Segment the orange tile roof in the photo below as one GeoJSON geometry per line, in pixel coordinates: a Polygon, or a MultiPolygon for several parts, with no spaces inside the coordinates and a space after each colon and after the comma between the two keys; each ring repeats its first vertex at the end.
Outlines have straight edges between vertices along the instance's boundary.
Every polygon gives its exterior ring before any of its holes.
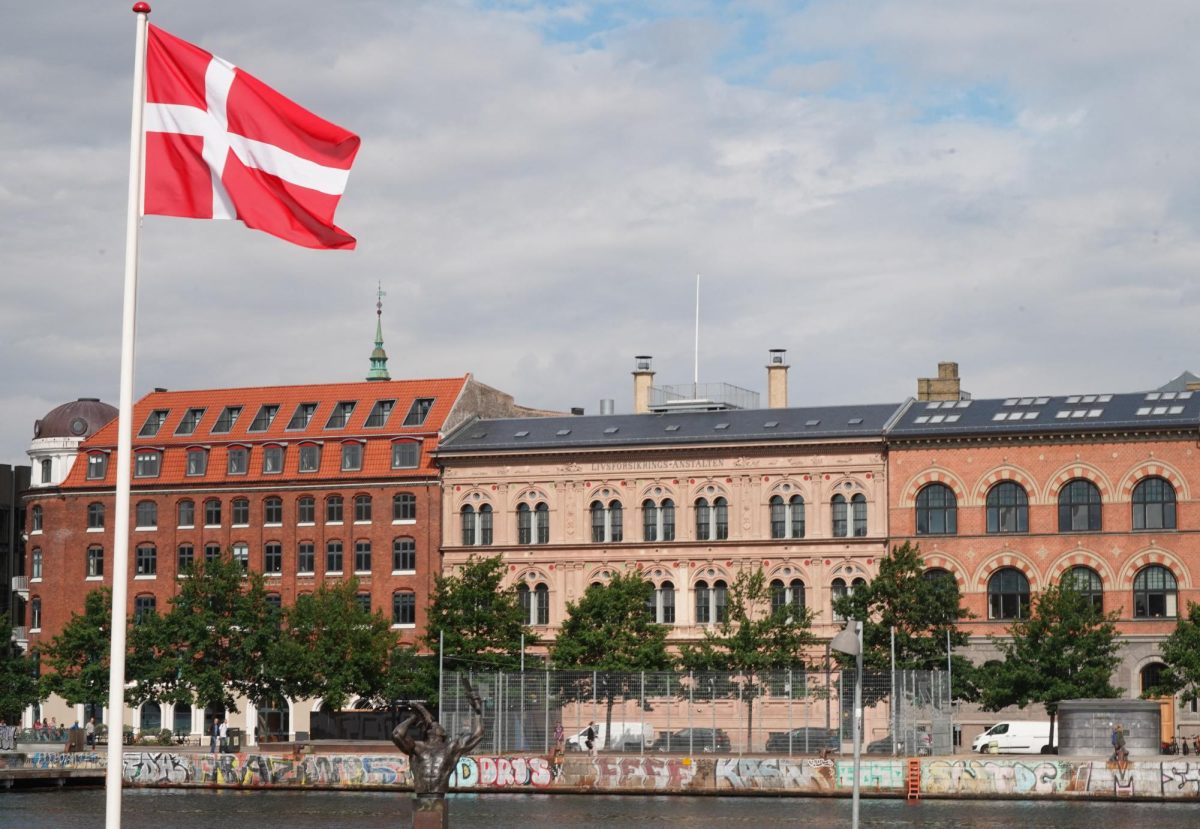
{"type": "MultiPolygon", "coordinates": [[[[467,382],[466,377],[423,380],[365,381],[352,383],[152,392],[135,403],[133,447],[163,449],[160,475],[154,478],[134,478],[134,485],[245,483],[277,480],[298,481],[380,477],[421,478],[437,474],[431,456],[442,428],[467,382]],[[416,469],[392,470],[390,443],[406,436],[422,439],[418,465],[416,469]],[[312,441],[322,445],[319,471],[299,473],[297,445],[312,441]],[[362,470],[342,472],[340,443],[350,440],[364,443],[362,470]],[[282,473],[262,473],[262,445],[286,444],[282,473]],[[207,475],[185,476],[187,447],[206,447],[209,453],[207,475]],[[252,449],[246,474],[227,475],[228,447],[242,444],[252,449]],[[421,426],[402,425],[414,401],[423,397],[434,400],[421,426]],[[226,406],[242,406],[240,414],[228,433],[211,434],[213,426],[226,406]],[[318,405],[306,428],[291,430],[287,428],[298,405],[311,402],[318,405]],[[383,427],[364,426],[378,400],[396,401],[383,427]],[[345,428],[326,428],[337,403],[355,402],[354,409],[345,428]],[[262,405],[278,405],[278,410],[268,429],[249,431],[262,405]],[[205,409],[196,429],[186,436],[175,433],[188,410],[205,409]],[[153,411],[167,410],[166,420],[154,436],[138,436],[153,411]]],[[[114,419],[80,446],[80,457],[64,484],[64,488],[115,486],[115,454],[119,423],[114,419]],[[104,480],[86,480],[86,453],[98,450],[112,452],[104,480]]]]}

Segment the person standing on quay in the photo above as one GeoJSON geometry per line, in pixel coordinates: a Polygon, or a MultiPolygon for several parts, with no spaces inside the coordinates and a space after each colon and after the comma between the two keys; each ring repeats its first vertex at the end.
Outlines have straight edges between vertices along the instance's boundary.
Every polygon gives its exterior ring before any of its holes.
{"type": "Polygon", "coordinates": [[[227,751],[227,722],[223,719],[221,719],[219,727],[219,733],[220,751],[223,753],[227,751]]]}
{"type": "Polygon", "coordinates": [[[220,718],[214,717],[212,721],[210,737],[210,753],[215,754],[217,753],[218,740],[220,735],[220,730],[221,722],[220,718]]]}
{"type": "Polygon", "coordinates": [[[585,745],[591,757],[595,758],[597,753],[596,744],[596,740],[597,736],[594,721],[590,721],[585,732],[585,745]]]}

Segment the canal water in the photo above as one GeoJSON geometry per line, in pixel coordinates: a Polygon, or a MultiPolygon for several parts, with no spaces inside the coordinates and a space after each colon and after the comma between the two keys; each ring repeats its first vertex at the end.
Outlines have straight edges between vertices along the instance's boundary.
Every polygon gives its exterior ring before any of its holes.
{"type": "MultiPolygon", "coordinates": [[[[451,825],[456,829],[528,829],[532,826],[590,829],[702,827],[706,829],[754,829],[765,826],[810,826],[833,829],[850,826],[849,799],[673,796],[471,795],[451,796],[451,825]]],[[[124,793],[123,829],[274,829],[403,829],[410,825],[410,795],[406,793],[340,792],[287,792],[187,790],[134,790],[124,793]]],[[[1193,803],[1159,803],[1052,801],[924,801],[912,804],[899,800],[863,800],[860,822],[863,829],[1012,829],[1145,829],[1195,829],[1200,822],[1200,805],[1193,803]]],[[[104,822],[103,790],[48,790],[0,793],[0,827],[16,829],[102,829],[104,822]]]]}

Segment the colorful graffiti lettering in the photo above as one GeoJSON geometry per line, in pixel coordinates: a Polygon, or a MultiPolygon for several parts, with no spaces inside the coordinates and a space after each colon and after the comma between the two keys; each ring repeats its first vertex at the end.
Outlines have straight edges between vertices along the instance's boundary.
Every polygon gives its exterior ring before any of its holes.
{"type": "Polygon", "coordinates": [[[817,768],[803,761],[778,758],[759,759],[749,758],[716,759],[714,780],[717,789],[801,790],[814,792],[831,790],[835,783],[831,769],[827,767],[817,768]]]}
{"type": "Polygon", "coordinates": [[[694,763],[682,758],[631,757],[627,758],[600,757],[590,761],[595,774],[595,786],[599,788],[665,791],[682,789],[690,787],[697,771],[694,763]]]}
{"type": "Polygon", "coordinates": [[[548,786],[553,782],[554,776],[550,762],[545,757],[464,757],[460,761],[455,774],[450,781],[453,788],[490,788],[531,787],[540,788],[548,786]]]}

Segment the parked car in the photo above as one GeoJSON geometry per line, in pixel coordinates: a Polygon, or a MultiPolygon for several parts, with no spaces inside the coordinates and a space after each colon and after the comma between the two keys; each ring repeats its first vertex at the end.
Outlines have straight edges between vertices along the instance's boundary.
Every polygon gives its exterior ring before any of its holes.
{"type": "MultiPolygon", "coordinates": [[[[932,736],[926,732],[920,732],[914,735],[902,736],[896,742],[896,749],[899,755],[906,755],[929,756],[932,751],[932,736]]],[[[890,734],[868,744],[865,748],[865,753],[889,755],[893,755],[893,738],[890,734]]]]}
{"type": "Polygon", "coordinates": [[[731,748],[730,738],[724,729],[700,728],[686,728],[674,732],[661,734],[651,746],[652,750],[663,752],[728,752],[731,748]]]}
{"type": "Polygon", "coordinates": [[[1053,747],[1050,741],[1050,721],[1007,721],[995,724],[976,738],[972,746],[973,752],[988,753],[994,749],[997,753],[1033,753],[1048,754],[1053,752],[1053,747]]]}
{"type": "MultiPolygon", "coordinates": [[[[606,739],[607,735],[605,722],[597,721],[594,730],[596,737],[595,743],[598,750],[639,751],[650,745],[654,732],[649,723],[615,721],[611,723],[612,731],[611,739],[606,739]]],[[[586,726],[565,739],[565,748],[569,751],[586,751],[586,727],[586,726]]]]}
{"type": "Polygon", "coordinates": [[[767,752],[800,754],[809,753],[818,753],[824,750],[841,751],[841,738],[837,731],[829,729],[812,727],[800,727],[787,732],[769,732],[765,747],[767,752]]]}

